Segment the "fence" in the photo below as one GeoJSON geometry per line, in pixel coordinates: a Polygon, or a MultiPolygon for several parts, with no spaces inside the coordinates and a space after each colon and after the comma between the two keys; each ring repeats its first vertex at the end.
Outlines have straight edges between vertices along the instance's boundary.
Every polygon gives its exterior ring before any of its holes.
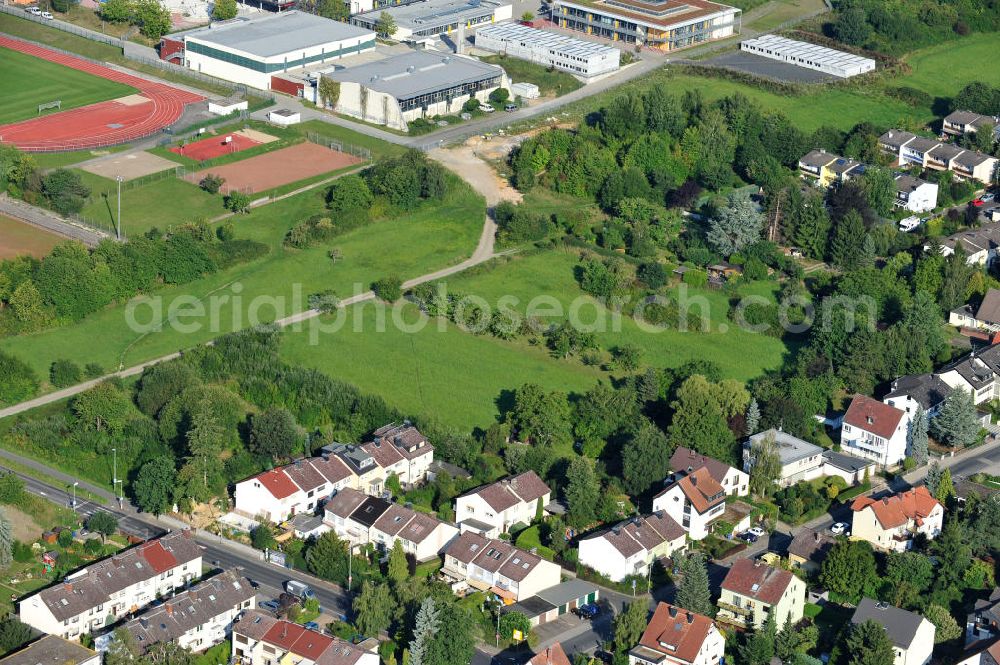
{"type": "Polygon", "coordinates": [[[186,166],[180,165],[175,167],[122,182],[122,191],[128,191],[133,190],[151,183],[170,178],[183,178],[187,175],[186,166]]]}
{"type": "Polygon", "coordinates": [[[370,149],[341,141],[329,138],[313,132],[306,132],[306,138],[309,142],[323,146],[328,148],[334,150],[360,158],[365,161],[371,160],[372,155],[370,149]]]}
{"type": "Polygon", "coordinates": [[[53,28],[85,38],[119,48],[123,48],[123,41],[118,38],[100,33],[68,23],[57,20],[45,19],[39,16],[35,16],[25,11],[24,7],[0,4],[0,12],[9,14],[53,28]]]}

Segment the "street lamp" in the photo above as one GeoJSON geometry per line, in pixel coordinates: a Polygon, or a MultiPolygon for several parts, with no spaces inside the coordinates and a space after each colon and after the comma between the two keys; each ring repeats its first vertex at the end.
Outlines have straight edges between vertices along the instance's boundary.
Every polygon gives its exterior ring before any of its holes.
{"type": "Polygon", "coordinates": [[[121,185],[124,179],[121,175],[116,175],[117,187],[117,207],[116,230],[116,236],[118,240],[121,240],[121,185]]]}
{"type": "Polygon", "coordinates": [[[71,506],[75,513],[77,504],[76,495],[76,489],[78,485],[78,482],[73,482],[72,487],[72,495],[71,506]]]}

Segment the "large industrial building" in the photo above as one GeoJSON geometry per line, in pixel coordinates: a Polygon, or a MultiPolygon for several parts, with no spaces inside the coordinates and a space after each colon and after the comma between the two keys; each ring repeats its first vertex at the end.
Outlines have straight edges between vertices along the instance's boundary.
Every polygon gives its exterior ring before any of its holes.
{"type": "Polygon", "coordinates": [[[615,71],[620,67],[620,50],[611,46],[577,39],[566,35],[543,31],[517,23],[506,23],[481,27],[475,34],[475,44],[477,48],[532,62],[568,72],[582,78],[588,78],[615,71]]]}
{"type": "Polygon", "coordinates": [[[760,37],[741,41],[741,50],[759,56],[788,63],[797,66],[818,71],[842,78],[847,78],[876,70],[876,60],[806,42],[793,40],[775,35],[764,35],[760,37]]]}
{"type": "Polygon", "coordinates": [[[458,113],[466,101],[473,97],[485,102],[493,90],[508,86],[506,74],[501,67],[484,63],[472,58],[424,51],[413,52],[366,64],[323,72],[322,75],[340,83],[335,111],[370,122],[405,131],[408,127],[407,123],[418,118],[458,113]]]}
{"type": "Polygon", "coordinates": [[[710,41],[731,37],[740,32],[741,10],[736,8],[706,0],[554,0],[551,11],[551,20],[561,27],[614,41],[666,51],[671,51],[710,41]]]}
{"type": "Polygon", "coordinates": [[[370,51],[375,48],[375,33],[371,30],[298,11],[290,11],[276,14],[266,14],[248,19],[238,19],[164,37],[159,55],[164,59],[178,59],[188,68],[226,80],[265,90],[272,88],[272,76],[307,66],[321,66],[347,56],[370,51]]]}
{"type": "Polygon", "coordinates": [[[417,42],[432,39],[441,34],[450,34],[462,28],[474,28],[479,25],[487,24],[512,18],[512,5],[501,0],[425,0],[410,4],[388,7],[350,17],[353,24],[373,31],[383,12],[393,17],[397,30],[390,36],[397,41],[417,42]]]}

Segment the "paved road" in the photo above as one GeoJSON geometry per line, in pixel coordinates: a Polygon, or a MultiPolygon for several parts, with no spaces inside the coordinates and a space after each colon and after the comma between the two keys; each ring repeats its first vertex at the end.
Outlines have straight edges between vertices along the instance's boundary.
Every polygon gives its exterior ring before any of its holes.
{"type": "Polygon", "coordinates": [[[3,192],[0,196],[0,213],[23,222],[71,240],[77,240],[89,247],[96,247],[100,241],[111,236],[103,232],[87,226],[68,221],[48,211],[10,197],[3,192]]]}

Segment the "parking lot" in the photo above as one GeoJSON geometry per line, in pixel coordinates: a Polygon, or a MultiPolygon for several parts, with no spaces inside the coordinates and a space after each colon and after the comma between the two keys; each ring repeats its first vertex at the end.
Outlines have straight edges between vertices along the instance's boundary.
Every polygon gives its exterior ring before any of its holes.
{"type": "Polygon", "coordinates": [[[744,72],[778,81],[790,83],[818,83],[839,79],[828,74],[759,56],[741,51],[730,51],[705,61],[706,64],[744,72]]]}

